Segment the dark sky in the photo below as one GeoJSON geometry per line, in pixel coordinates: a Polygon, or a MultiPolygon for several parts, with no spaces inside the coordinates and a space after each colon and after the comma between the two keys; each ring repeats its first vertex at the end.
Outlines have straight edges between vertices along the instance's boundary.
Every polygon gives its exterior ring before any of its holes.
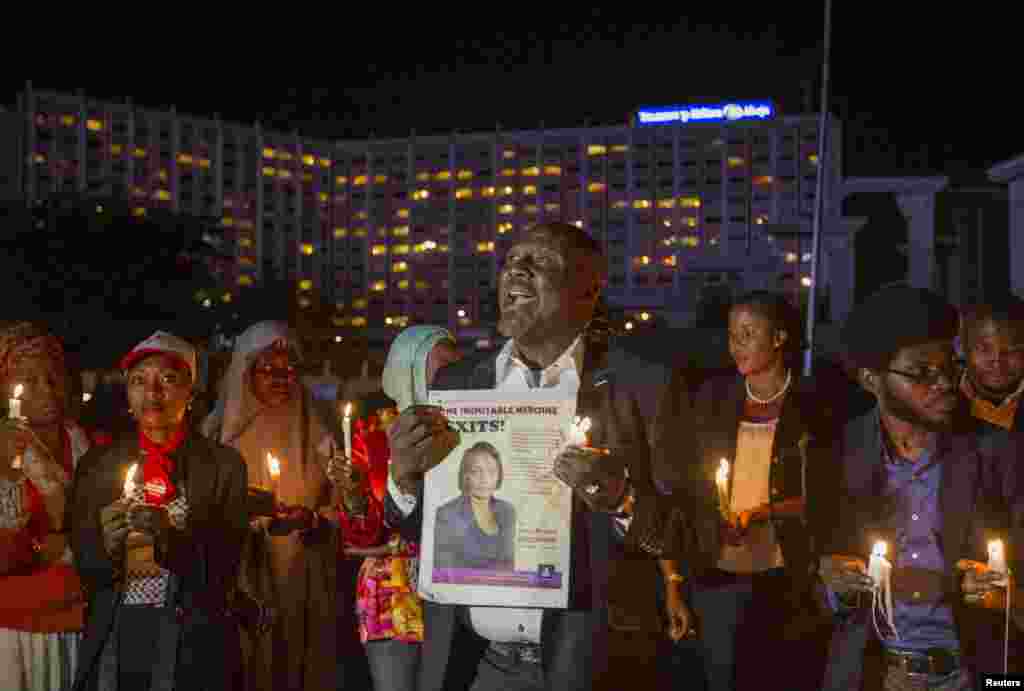
{"type": "MultiPolygon", "coordinates": [[[[396,4],[293,31],[284,20],[276,34],[264,25],[259,42],[240,36],[238,46],[224,47],[223,59],[197,51],[195,64],[183,50],[181,61],[166,67],[153,66],[152,76],[66,84],[35,78],[40,88],[75,89],[78,85],[99,98],[132,96],[141,104],[159,107],[174,103],[182,111],[248,122],[260,119],[270,128],[293,128],[313,136],[359,138],[491,129],[497,122],[510,129],[624,122],[635,106],[770,97],[787,113],[803,112],[807,83],[816,105],[821,74],[823,1],[776,2],[673,4],[667,10],[627,3],[614,10],[566,10],[494,3],[417,16],[396,4]],[[289,88],[283,84],[300,80],[329,86],[289,88]]],[[[1022,39],[1008,10],[973,11],[991,4],[910,3],[836,0],[833,39],[833,110],[847,123],[846,174],[877,175],[937,171],[963,181],[982,179],[985,167],[1024,152],[1024,133],[1017,116],[1015,55],[1022,39]],[[858,150],[854,143],[863,133],[872,143],[858,150]]]]}

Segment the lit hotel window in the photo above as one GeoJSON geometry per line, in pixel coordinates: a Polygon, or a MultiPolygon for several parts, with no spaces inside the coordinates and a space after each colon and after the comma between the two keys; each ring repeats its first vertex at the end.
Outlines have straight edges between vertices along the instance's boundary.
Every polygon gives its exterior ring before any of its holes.
{"type": "Polygon", "coordinates": [[[350,324],[354,327],[359,328],[365,327],[367,323],[366,317],[353,317],[350,324]]]}
{"type": "Polygon", "coordinates": [[[170,200],[171,196],[169,191],[160,189],[155,192],[154,197],[159,200],[165,201],[170,200]]]}
{"type": "Polygon", "coordinates": [[[677,267],[677,258],[674,254],[670,256],[665,256],[662,260],[663,265],[667,267],[677,267]]]}
{"type": "Polygon", "coordinates": [[[133,216],[138,217],[144,217],[147,211],[145,207],[135,207],[132,212],[133,216]]]}
{"type": "Polygon", "coordinates": [[[588,155],[593,156],[597,156],[604,155],[608,152],[606,146],[599,144],[592,144],[587,146],[587,151],[588,155]]]}
{"type": "Polygon", "coordinates": [[[429,181],[431,176],[429,172],[421,172],[416,175],[416,180],[422,182],[429,181]]]}
{"type": "Polygon", "coordinates": [[[386,288],[386,282],[382,280],[379,280],[372,283],[371,288],[372,292],[383,292],[386,288]]]}
{"type": "Polygon", "coordinates": [[[358,211],[355,215],[356,220],[366,220],[368,217],[368,212],[364,210],[360,210],[362,211],[358,211]]]}
{"type": "Polygon", "coordinates": [[[495,243],[492,241],[488,241],[484,242],[477,242],[477,251],[483,253],[490,252],[494,252],[495,243]]]}
{"type": "Polygon", "coordinates": [[[379,227],[377,230],[377,236],[380,238],[387,238],[389,234],[388,227],[379,227]]]}
{"type": "Polygon", "coordinates": [[[755,185],[769,185],[773,183],[774,177],[767,175],[757,176],[753,178],[752,183],[755,185]]]}
{"type": "Polygon", "coordinates": [[[501,196],[508,196],[514,194],[514,188],[510,186],[506,186],[501,189],[501,196]]]}
{"type": "Polygon", "coordinates": [[[524,213],[530,215],[534,215],[539,212],[539,208],[536,204],[531,204],[524,207],[524,213]]]}
{"type": "Polygon", "coordinates": [[[482,197],[493,197],[495,194],[495,187],[490,186],[488,187],[481,188],[480,193],[482,197]]]}
{"type": "Polygon", "coordinates": [[[544,175],[555,176],[561,175],[561,167],[556,165],[549,165],[544,168],[544,175]]]}
{"type": "Polygon", "coordinates": [[[238,222],[238,227],[242,229],[248,230],[252,230],[254,227],[254,221],[247,219],[243,219],[238,222]]]}
{"type": "Polygon", "coordinates": [[[276,170],[271,167],[263,167],[262,174],[267,177],[274,177],[276,174],[276,170]]]}
{"type": "Polygon", "coordinates": [[[745,164],[745,159],[741,157],[732,156],[727,158],[727,163],[728,167],[733,168],[740,167],[745,164]]]}
{"type": "Polygon", "coordinates": [[[270,159],[274,159],[276,154],[275,150],[271,148],[264,148],[262,152],[264,158],[270,159]]]}
{"type": "Polygon", "coordinates": [[[299,283],[300,290],[304,291],[308,291],[312,289],[313,285],[312,280],[308,279],[302,279],[299,283]]]}
{"type": "MultiPolygon", "coordinates": [[[[346,325],[347,321],[344,317],[334,316],[332,320],[333,325],[337,327],[342,327],[346,325]]],[[[335,339],[342,337],[339,336],[335,339]]]]}
{"type": "Polygon", "coordinates": [[[253,246],[253,242],[251,238],[247,237],[239,238],[239,246],[248,248],[253,246]]]}
{"type": "Polygon", "coordinates": [[[387,175],[379,174],[381,175],[376,175],[374,179],[375,184],[381,184],[386,183],[388,179],[387,175]]]}
{"type": "Polygon", "coordinates": [[[201,158],[197,161],[200,167],[206,169],[211,166],[211,161],[206,158],[201,158]]]}
{"type": "Polygon", "coordinates": [[[507,149],[503,151],[503,157],[506,159],[511,159],[516,157],[516,151],[512,149],[507,149]]]}
{"type": "Polygon", "coordinates": [[[147,156],[147,153],[145,149],[137,147],[133,151],[133,155],[137,158],[143,158],[147,156]]]}
{"type": "Polygon", "coordinates": [[[366,185],[369,178],[365,175],[357,175],[353,180],[353,185],[358,186],[366,185]]]}
{"type": "Polygon", "coordinates": [[[393,272],[401,273],[407,271],[408,267],[407,262],[403,261],[393,263],[391,268],[393,272]]]}
{"type": "Polygon", "coordinates": [[[618,200],[613,203],[612,206],[613,209],[622,209],[627,206],[627,202],[624,200],[618,200]]]}
{"type": "Polygon", "coordinates": [[[463,169],[458,172],[457,177],[460,180],[468,180],[473,178],[474,176],[473,172],[469,170],[463,169]]]}
{"type": "Polygon", "coordinates": [[[62,125],[67,126],[74,126],[78,120],[72,115],[63,115],[60,120],[62,125]]]}
{"type": "Polygon", "coordinates": [[[698,226],[698,220],[693,217],[687,217],[680,220],[682,224],[692,228],[698,226]]]}
{"type": "Polygon", "coordinates": [[[324,192],[319,192],[318,197],[319,201],[323,204],[327,204],[329,201],[330,197],[328,194],[324,192]]]}
{"type": "Polygon", "coordinates": [[[811,252],[806,252],[802,254],[801,260],[804,264],[810,262],[813,256],[811,252]]]}
{"type": "Polygon", "coordinates": [[[527,195],[535,195],[537,192],[537,187],[532,185],[527,185],[522,188],[522,194],[527,195]]]}
{"type": "Polygon", "coordinates": [[[463,327],[467,327],[471,325],[472,321],[468,318],[460,318],[458,321],[459,325],[463,327]]]}
{"type": "Polygon", "coordinates": [[[816,153],[811,153],[808,157],[809,162],[816,165],[818,162],[818,157],[816,153]]]}
{"type": "Polygon", "coordinates": [[[334,230],[334,238],[345,238],[348,233],[346,228],[342,227],[336,227],[334,230]]]}
{"type": "Polygon", "coordinates": [[[255,262],[253,258],[248,256],[239,256],[238,261],[239,265],[248,266],[254,266],[255,262]]]}
{"type": "Polygon", "coordinates": [[[588,184],[588,191],[594,193],[598,193],[606,191],[606,184],[599,182],[592,182],[588,184]]]}
{"type": "Polygon", "coordinates": [[[662,199],[658,201],[658,207],[668,209],[674,208],[676,204],[676,201],[673,197],[668,199],[662,199]]]}
{"type": "Polygon", "coordinates": [[[278,170],[278,177],[281,179],[291,179],[292,175],[291,171],[282,168],[278,170]]]}
{"type": "Polygon", "coordinates": [[[329,168],[332,164],[332,163],[331,159],[325,158],[320,158],[318,162],[319,162],[320,166],[324,168],[329,168]]]}
{"type": "Polygon", "coordinates": [[[641,266],[645,266],[650,265],[651,259],[648,255],[645,255],[634,258],[634,264],[641,266]]]}
{"type": "Polygon", "coordinates": [[[392,231],[392,235],[395,237],[408,237],[410,230],[409,226],[396,226],[392,231]]]}
{"type": "Polygon", "coordinates": [[[697,197],[680,197],[679,202],[680,206],[684,208],[699,208],[701,205],[701,200],[697,197]]]}
{"type": "Polygon", "coordinates": [[[167,170],[163,169],[158,171],[158,177],[161,181],[165,181],[165,183],[168,179],[168,174],[167,170]]]}
{"type": "Polygon", "coordinates": [[[425,189],[421,189],[413,192],[412,197],[413,200],[424,200],[429,198],[430,194],[429,190],[425,189]]]}
{"type": "Polygon", "coordinates": [[[396,217],[402,219],[408,219],[410,215],[409,209],[398,209],[396,212],[396,217]]]}
{"type": "Polygon", "coordinates": [[[348,182],[348,178],[345,176],[337,176],[335,180],[337,186],[345,186],[348,182]]]}
{"type": "Polygon", "coordinates": [[[498,207],[498,212],[504,215],[513,214],[515,211],[515,206],[511,204],[504,204],[498,207]]]}
{"type": "Polygon", "coordinates": [[[525,176],[537,176],[541,173],[539,167],[535,166],[532,166],[523,169],[521,173],[525,176]]]}
{"type": "Polygon", "coordinates": [[[447,170],[443,170],[437,172],[434,177],[435,181],[445,181],[451,179],[451,172],[447,170]]]}
{"type": "Polygon", "coordinates": [[[372,246],[371,251],[371,256],[381,256],[387,254],[387,246],[383,244],[377,244],[372,246]]]}
{"type": "Polygon", "coordinates": [[[362,227],[354,230],[353,233],[353,237],[360,238],[364,238],[368,235],[366,227],[362,227]]]}
{"type": "Polygon", "coordinates": [[[311,256],[314,252],[314,248],[312,244],[308,243],[303,243],[301,246],[301,253],[307,256],[311,256]]]}
{"type": "Polygon", "coordinates": [[[426,281],[422,280],[417,280],[415,283],[415,289],[418,291],[425,291],[429,289],[429,285],[426,281]]]}
{"type": "Polygon", "coordinates": [[[277,159],[284,161],[290,161],[294,158],[292,154],[287,151],[282,150],[277,152],[277,159]]]}
{"type": "Polygon", "coordinates": [[[507,223],[502,223],[498,225],[497,230],[498,234],[504,234],[511,231],[513,228],[513,224],[506,222],[507,223]]]}
{"type": "Polygon", "coordinates": [[[517,171],[512,168],[506,168],[501,170],[501,175],[505,177],[512,177],[516,175],[517,171]]]}
{"type": "Polygon", "coordinates": [[[755,218],[755,224],[758,225],[763,225],[767,222],[768,218],[764,215],[760,215],[755,218]]]}
{"type": "Polygon", "coordinates": [[[391,249],[392,254],[397,255],[404,255],[409,253],[410,248],[408,244],[396,244],[391,249]]]}
{"type": "Polygon", "coordinates": [[[397,287],[401,290],[407,290],[410,285],[409,279],[404,279],[397,282],[397,287]]]}
{"type": "Polygon", "coordinates": [[[624,144],[616,144],[611,147],[611,151],[614,153],[623,153],[629,150],[629,146],[624,144]]]}
{"type": "Polygon", "coordinates": [[[689,235],[682,238],[682,245],[689,247],[696,247],[700,245],[700,240],[698,236],[693,235],[689,235]]]}
{"type": "Polygon", "coordinates": [[[314,156],[310,154],[306,154],[302,156],[302,160],[305,165],[310,166],[315,165],[316,160],[314,156]]]}
{"type": "Polygon", "coordinates": [[[238,277],[237,281],[238,285],[243,286],[251,286],[253,283],[252,277],[245,274],[243,274],[238,277]]]}
{"type": "Polygon", "coordinates": [[[122,144],[113,144],[110,150],[112,155],[120,155],[123,150],[122,144]]]}
{"type": "Polygon", "coordinates": [[[796,263],[798,259],[797,253],[792,252],[788,252],[785,256],[785,263],[796,263]]]}
{"type": "Polygon", "coordinates": [[[234,219],[231,217],[223,217],[221,224],[224,227],[232,227],[234,224],[234,219]]]}
{"type": "Polygon", "coordinates": [[[146,192],[142,187],[136,186],[132,186],[131,189],[132,194],[136,196],[145,196],[146,192]]]}
{"type": "Polygon", "coordinates": [[[455,197],[457,199],[468,199],[472,198],[473,194],[473,190],[469,188],[461,188],[456,190],[455,197]]]}
{"type": "Polygon", "coordinates": [[[633,207],[639,209],[646,209],[651,207],[651,203],[650,200],[642,199],[640,200],[635,200],[633,203],[633,207]]]}
{"type": "Polygon", "coordinates": [[[439,244],[437,248],[439,252],[443,253],[447,253],[449,250],[449,246],[446,244],[439,244]]]}
{"type": "Polygon", "coordinates": [[[193,159],[191,155],[182,153],[178,155],[177,159],[178,163],[187,165],[191,165],[193,163],[193,159]]]}
{"type": "Polygon", "coordinates": [[[551,213],[558,212],[561,206],[557,203],[547,203],[544,205],[545,211],[551,213]]]}
{"type": "Polygon", "coordinates": [[[42,154],[38,153],[33,156],[33,162],[37,164],[41,164],[46,162],[46,157],[42,154]]]}
{"type": "Polygon", "coordinates": [[[357,310],[365,310],[367,307],[367,300],[364,298],[356,298],[353,302],[353,308],[357,310]]]}
{"type": "Polygon", "coordinates": [[[574,225],[578,228],[582,229],[583,227],[583,221],[582,219],[578,219],[571,224],[574,225]]]}
{"type": "Polygon", "coordinates": [[[662,244],[667,247],[670,247],[678,243],[679,238],[674,235],[665,238],[662,240],[662,244]]]}

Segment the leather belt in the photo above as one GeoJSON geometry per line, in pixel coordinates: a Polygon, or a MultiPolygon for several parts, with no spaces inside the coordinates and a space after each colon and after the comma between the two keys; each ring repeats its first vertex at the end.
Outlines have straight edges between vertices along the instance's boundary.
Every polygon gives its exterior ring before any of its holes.
{"type": "Polygon", "coordinates": [[[943,648],[932,648],[921,652],[886,650],[885,655],[887,666],[896,666],[909,675],[943,677],[958,671],[961,667],[960,654],[943,648]]]}
{"type": "Polygon", "coordinates": [[[490,642],[489,649],[493,652],[515,663],[524,663],[538,665],[542,663],[541,652],[541,648],[539,645],[526,643],[512,643],[490,642]]]}

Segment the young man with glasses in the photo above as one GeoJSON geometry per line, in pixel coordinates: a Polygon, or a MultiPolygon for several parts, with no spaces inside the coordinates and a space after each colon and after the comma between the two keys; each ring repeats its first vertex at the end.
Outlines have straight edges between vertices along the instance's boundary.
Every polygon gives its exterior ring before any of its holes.
{"type": "MultiPolygon", "coordinates": [[[[842,337],[848,363],[859,384],[877,400],[876,408],[847,424],[832,454],[838,464],[835,501],[818,503],[833,510],[814,519],[828,526],[819,569],[837,618],[823,689],[926,689],[949,691],[973,688],[976,673],[1001,673],[1003,665],[1003,617],[991,610],[1005,593],[983,567],[977,572],[959,570],[959,559],[987,562],[987,539],[997,535],[1009,544],[1024,546],[1024,499],[1014,465],[1021,449],[1016,441],[1000,431],[981,436],[978,423],[960,415],[956,392],[961,376],[951,345],[957,328],[957,314],[943,299],[925,290],[896,286],[883,289],[856,308],[843,328],[842,337]],[[893,600],[890,621],[873,608],[873,581],[867,574],[867,559],[876,541],[887,542],[893,600]]],[[[1020,548],[1011,554],[1016,572],[1021,570],[1020,548]]]]}

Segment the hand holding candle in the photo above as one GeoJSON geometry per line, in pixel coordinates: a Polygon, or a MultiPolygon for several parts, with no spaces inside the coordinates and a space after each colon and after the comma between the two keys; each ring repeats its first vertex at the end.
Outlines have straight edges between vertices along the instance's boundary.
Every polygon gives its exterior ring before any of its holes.
{"type": "MultiPolygon", "coordinates": [[[[9,419],[19,422],[23,421],[21,414],[21,398],[24,388],[22,384],[17,384],[13,390],[13,396],[9,401],[9,419]]],[[[14,455],[11,464],[11,468],[17,470],[23,468],[23,453],[18,453],[14,455]]]]}
{"type": "Polygon", "coordinates": [[[344,452],[346,458],[351,458],[352,447],[351,428],[352,420],[351,422],[352,405],[349,401],[346,405],[344,409],[343,423],[344,443],[344,452]]]}
{"type": "Polygon", "coordinates": [[[266,455],[266,461],[268,473],[270,480],[270,489],[276,500],[281,470],[281,465],[279,459],[269,452],[266,455]]]}
{"type": "Polygon", "coordinates": [[[886,559],[887,549],[887,543],[883,541],[876,541],[873,547],[868,569],[868,574],[874,583],[876,588],[881,587],[888,578],[891,572],[892,567],[890,562],[886,559]]]}
{"type": "Polygon", "coordinates": [[[581,447],[586,447],[588,443],[588,433],[592,427],[592,423],[589,417],[584,417],[576,416],[574,420],[572,429],[570,433],[569,444],[581,447]]]}
{"type": "Polygon", "coordinates": [[[128,469],[125,482],[123,488],[123,496],[126,501],[130,501],[133,494],[134,494],[136,487],[135,477],[138,470],[138,463],[135,463],[128,469]]]}
{"type": "Polygon", "coordinates": [[[715,477],[715,482],[718,494],[719,504],[722,515],[726,522],[730,522],[731,510],[729,497],[730,464],[725,458],[721,458],[715,477]]]}
{"type": "Polygon", "coordinates": [[[1009,570],[1006,561],[1003,541],[998,539],[988,542],[988,571],[995,574],[1001,574],[1002,578],[997,581],[993,581],[993,584],[1002,587],[1007,586],[1009,570]]]}

